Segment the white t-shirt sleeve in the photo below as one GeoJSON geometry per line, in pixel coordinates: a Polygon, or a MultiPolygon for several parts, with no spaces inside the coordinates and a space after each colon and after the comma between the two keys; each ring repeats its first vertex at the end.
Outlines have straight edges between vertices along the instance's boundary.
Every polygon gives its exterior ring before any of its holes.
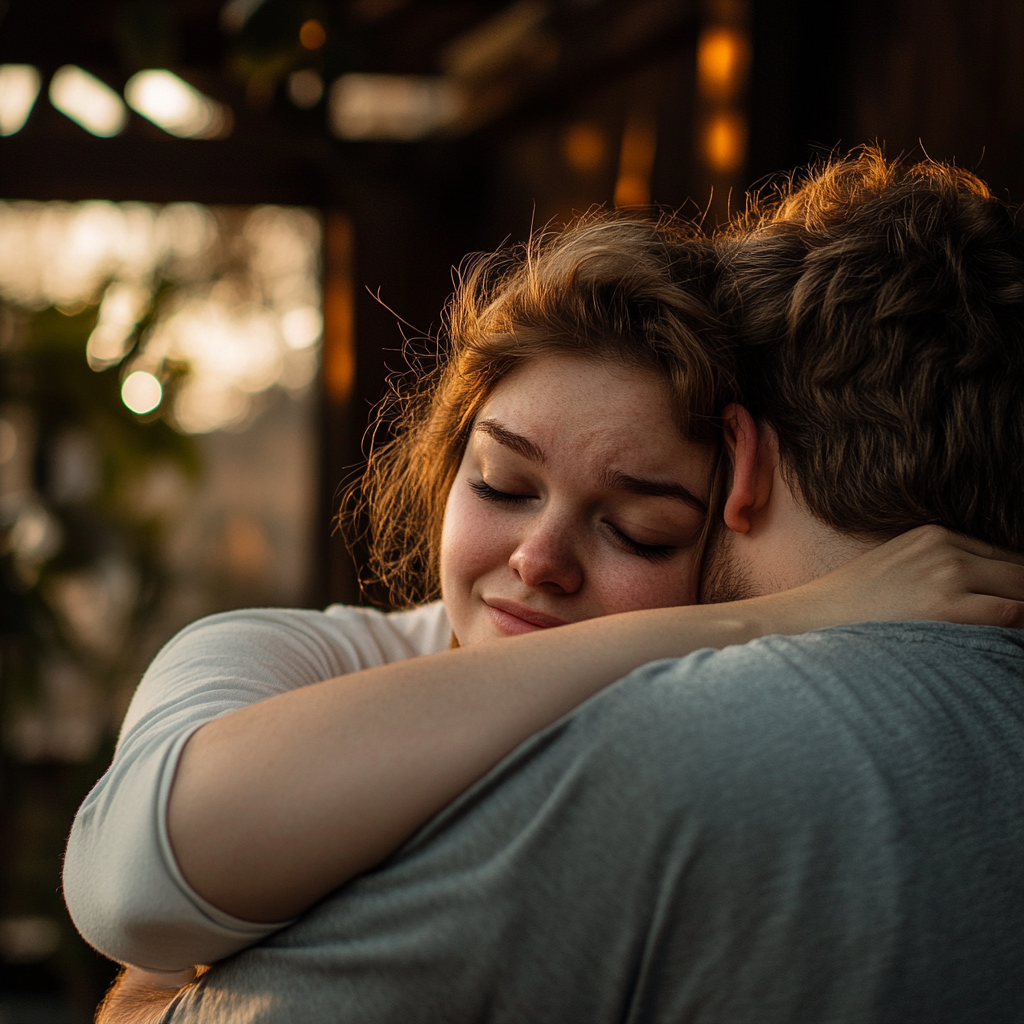
{"type": "Polygon", "coordinates": [[[188,737],[207,721],[271,696],[343,674],[446,649],[451,635],[444,608],[439,602],[406,612],[386,614],[372,610],[333,606],[325,612],[279,609],[245,610],[210,616],[184,629],[163,648],[145,673],[126,715],[113,762],[80,807],[71,832],[64,865],[64,893],[72,918],[87,941],[110,958],[151,970],[174,971],[224,958],[283,926],[237,919],[210,905],[188,885],[175,862],[166,832],[166,806],[178,758],[188,737]]]}

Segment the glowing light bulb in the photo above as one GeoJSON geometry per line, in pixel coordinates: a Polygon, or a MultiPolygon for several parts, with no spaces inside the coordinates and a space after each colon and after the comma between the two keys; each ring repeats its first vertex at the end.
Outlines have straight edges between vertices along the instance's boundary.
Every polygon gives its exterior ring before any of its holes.
{"type": "Polygon", "coordinates": [[[101,137],[109,137],[119,134],[126,125],[128,115],[124,103],[115,91],[97,78],[75,65],[65,65],[54,73],[49,89],[49,96],[53,106],[93,135],[101,137]]]}
{"type": "Polygon", "coordinates": [[[127,376],[122,385],[121,394],[123,402],[128,409],[137,414],[144,414],[152,411],[160,404],[163,395],[162,386],[157,378],[151,373],[144,371],[135,371],[127,376]]]}

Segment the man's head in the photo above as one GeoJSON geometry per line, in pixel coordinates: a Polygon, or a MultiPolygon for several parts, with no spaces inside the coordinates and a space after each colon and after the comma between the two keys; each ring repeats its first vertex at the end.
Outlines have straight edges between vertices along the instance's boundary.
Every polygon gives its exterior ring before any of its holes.
{"type": "Polygon", "coordinates": [[[721,238],[721,308],[729,311],[740,346],[740,386],[747,408],[731,407],[725,421],[734,457],[733,487],[705,582],[705,600],[765,592],[807,581],[864,549],[915,526],[933,522],[1007,547],[1024,550],[1024,231],[1020,218],[971,173],[932,160],[913,165],[887,161],[878,149],[866,149],[845,160],[835,160],[757,201],[721,238]]]}

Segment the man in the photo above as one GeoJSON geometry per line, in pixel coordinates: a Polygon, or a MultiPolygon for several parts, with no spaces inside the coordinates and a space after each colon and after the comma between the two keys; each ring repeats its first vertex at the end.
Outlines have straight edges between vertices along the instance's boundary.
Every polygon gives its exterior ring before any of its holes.
{"type": "MultiPolygon", "coordinates": [[[[165,1019],[175,1022],[658,1021],[768,1022],[1020,1020],[1024,1013],[1024,641],[1012,630],[930,623],[872,623],[762,641],[645,666],[527,742],[434,820],[389,862],[326,899],[292,926],[217,966],[180,995],[165,1019]]],[[[735,310],[748,403],[724,410],[733,474],[704,580],[705,599],[723,600],[800,586],[911,526],[935,523],[1017,550],[1024,544],[1024,231],[975,177],[940,164],[904,168],[870,151],[822,170],[754,213],[723,241],[722,307],[735,310]]],[[[1007,625],[1017,624],[1019,605],[1006,601],[1007,625]]]]}

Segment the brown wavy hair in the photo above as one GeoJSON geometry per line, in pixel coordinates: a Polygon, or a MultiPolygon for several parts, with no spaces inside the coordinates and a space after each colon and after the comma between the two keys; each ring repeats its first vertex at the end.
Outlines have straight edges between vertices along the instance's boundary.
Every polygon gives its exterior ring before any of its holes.
{"type": "MultiPolygon", "coordinates": [[[[668,383],[679,429],[686,438],[718,445],[718,412],[734,392],[731,348],[709,301],[712,261],[709,245],[692,226],[668,216],[656,222],[592,211],[560,229],[539,231],[526,243],[468,259],[457,276],[457,289],[447,305],[439,338],[428,340],[427,351],[407,351],[410,371],[394,378],[370,434],[371,448],[365,473],[344,495],[338,521],[351,544],[364,540],[370,549],[364,585],[384,585],[394,607],[406,607],[440,596],[440,537],[446,503],[476,416],[498,383],[523,362],[554,353],[575,353],[655,370],[668,383]]],[[[722,460],[716,459],[711,508],[721,488],[722,460]]]]}
{"type": "Polygon", "coordinates": [[[740,343],[744,399],[754,416],[771,424],[778,436],[783,471],[814,514],[840,532],[885,537],[932,522],[1011,548],[1024,549],[1024,237],[1020,212],[994,196],[978,176],[945,162],[890,160],[875,146],[825,162],[761,195],[719,240],[723,263],[719,300],[740,343]]]}

